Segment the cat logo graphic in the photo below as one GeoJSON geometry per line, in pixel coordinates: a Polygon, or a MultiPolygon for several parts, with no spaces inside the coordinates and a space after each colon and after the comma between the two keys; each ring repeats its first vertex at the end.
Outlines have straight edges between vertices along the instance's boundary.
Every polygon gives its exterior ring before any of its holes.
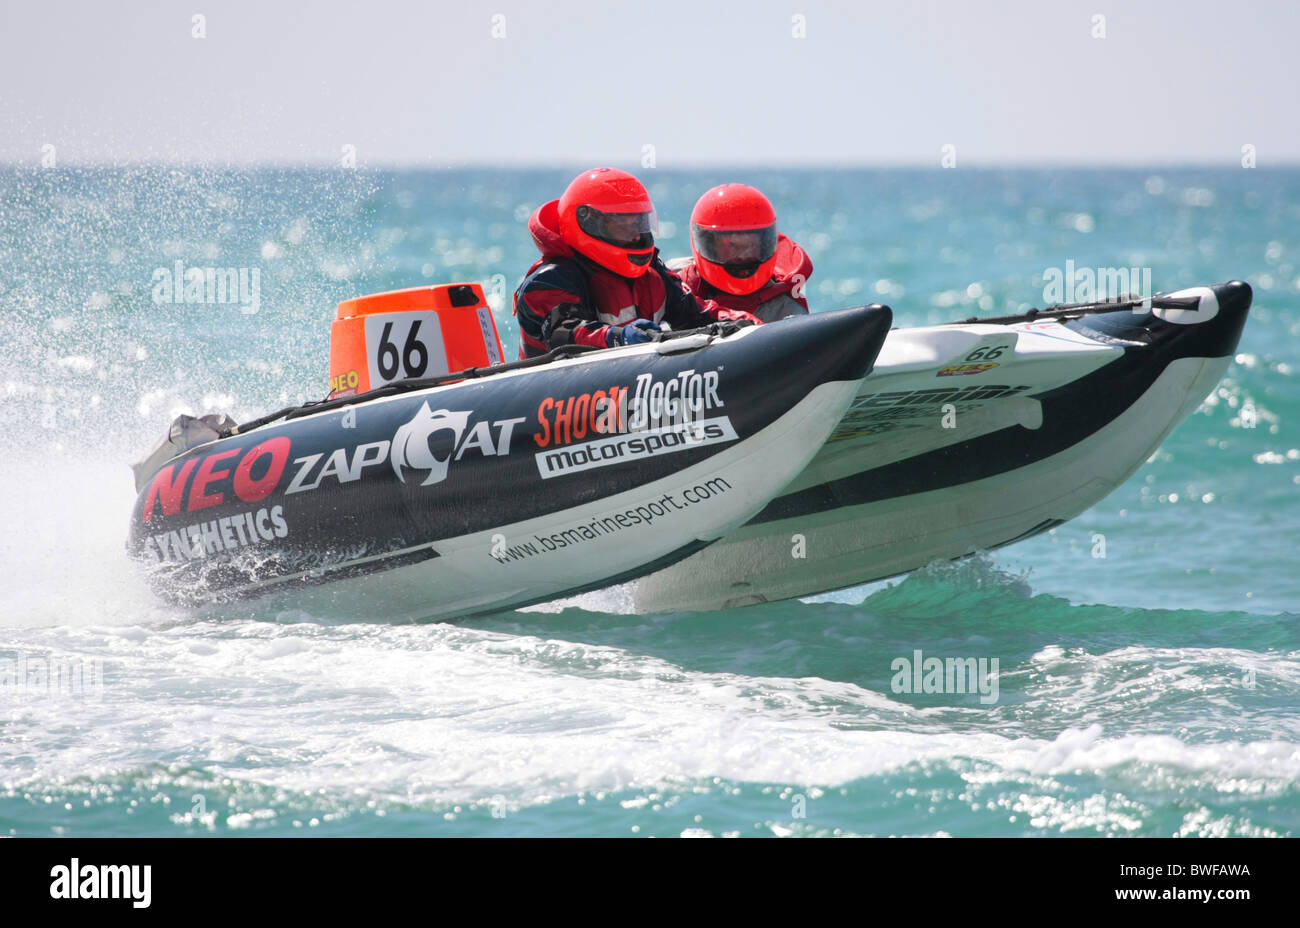
{"type": "Polygon", "coordinates": [[[526,420],[522,417],[504,420],[471,422],[472,412],[441,409],[431,411],[426,401],[411,420],[398,428],[392,441],[390,459],[394,472],[402,482],[407,482],[403,470],[428,471],[420,486],[428,486],[446,480],[450,462],[461,459],[468,451],[475,450],[486,456],[508,455],[514,426],[526,420]]]}

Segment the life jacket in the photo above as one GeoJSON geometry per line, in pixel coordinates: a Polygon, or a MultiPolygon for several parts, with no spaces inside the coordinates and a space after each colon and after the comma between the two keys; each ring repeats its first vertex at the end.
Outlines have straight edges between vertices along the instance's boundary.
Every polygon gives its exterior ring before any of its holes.
{"type": "Polygon", "coordinates": [[[749,312],[765,323],[791,315],[803,314],[809,311],[804,288],[813,271],[812,260],[799,245],[783,234],[779,234],[777,248],[777,260],[771,281],[753,294],[738,295],[719,290],[703,279],[694,261],[690,259],[675,271],[682,281],[702,299],[712,300],[724,308],[749,312]]]}
{"type": "MultiPolygon", "coordinates": [[[[640,318],[662,322],[667,304],[667,293],[663,277],[652,267],[639,278],[630,279],[619,276],[579,254],[560,238],[557,201],[551,201],[538,208],[531,216],[528,225],[533,240],[541,255],[529,268],[525,275],[526,282],[538,269],[547,264],[576,263],[586,274],[586,293],[574,293],[579,297],[586,297],[601,323],[609,325],[623,325],[640,318]]],[[[550,307],[538,306],[533,308],[539,311],[550,307]]],[[[516,298],[515,311],[520,310],[516,298]]]]}

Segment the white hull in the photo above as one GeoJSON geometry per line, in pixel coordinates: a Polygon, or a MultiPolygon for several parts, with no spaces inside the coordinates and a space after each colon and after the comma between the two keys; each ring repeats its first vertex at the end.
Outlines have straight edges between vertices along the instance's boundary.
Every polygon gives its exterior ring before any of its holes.
{"type": "Polygon", "coordinates": [[[1130,477],[1170,433],[1213,390],[1226,370],[1250,301],[1249,288],[1238,284],[1220,287],[1226,307],[1167,320],[1160,314],[1124,319],[1127,312],[1073,326],[1038,320],[1007,325],[956,325],[892,331],[859,395],[823,450],[763,514],[717,544],[635,583],[634,600],[638,612],[720,609],[819,593],[893,576],[938,559],[951,559],[1021,540],[1081,514],[1130,477]],[[974,374],[951,371],[991,353],[997,364],[974,374]],[[960,390],[948,403],[939,391],[952,392],[955,381],[960,390]]]}
{"type": "Polygon", "coordinates": [[[1128,479],[1155,450],[1174,427],[1214,389],[1227,365],[1227,359],[1185,359],[1173,362],[1138,403],[1104,429],[1065,452],[1006,473],[954,487],[742,529],[678,565],[641,580],[636,586],[635,601],[639,610],[653,612],[726,608],[832,590],[906,572],[936,559],[951,559],[1000,545],[1078,516],[1128,479]]]}

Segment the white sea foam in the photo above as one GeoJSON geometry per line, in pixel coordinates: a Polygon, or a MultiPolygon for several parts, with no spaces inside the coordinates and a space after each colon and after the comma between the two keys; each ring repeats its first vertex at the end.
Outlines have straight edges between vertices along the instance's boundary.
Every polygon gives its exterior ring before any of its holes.
{"type": "MultiPolygon", "coordinates": [[[[859,685],[816,678],[765,677],[691,671],[660,658],[620,648],[440,625],[412,627],[192,623],[175,625],[10,630],[4,646],[30,653],[73,654],[105,662],[104,700],[10,700],[8,734],[26,745],[23,752],[0,759],[0,781],[11,787],[86,779],[113,782],[138,774],[156,760],[276,791],[307,793],[320,790],[416,805],[487,800],[498,795],[520,805],[586,791],[611,791],[712,779],[833,787],[919,765],[978,770],[971,778],[1024,784],[1038,793],[1055,778],[1082,773],[1115,777],[1137,784],[1183,778],[1246,794],[1285,792],[1300,776],[1300,746],[1276,740],[1191,743],[1169,735],[1108,735],[1100,724],[1085,724],[1052,736],[1007,736],[994,720],[957,729],[943,713],[915,709],[859,685]]],[[[1027,710],[1043,717],[1050,703],[1038,699],[1027,710]]],[[[1060,815],[1039,808],[1035,816],[1060,823],[1060,815]]]]}

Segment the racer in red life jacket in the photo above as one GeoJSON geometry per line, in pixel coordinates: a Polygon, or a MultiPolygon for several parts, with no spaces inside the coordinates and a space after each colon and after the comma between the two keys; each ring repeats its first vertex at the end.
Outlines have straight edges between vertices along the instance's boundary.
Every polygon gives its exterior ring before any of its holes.
{"type": "Polygon", "coordinates": [[[559,200],[544,203],[530,218],[529,229],[542,256],[529,269],[514,296],[514,309],[520,323],[520,357],[534,357],[566,343],[606,347],[655,340],[661,335],[660,322],[677,329],[697,328],[721,320],[757,323],[750,313],[733,311],[710,301],[701,302],[663,263],[654,244],[656,213],[646,188],[633,175],[610,167],[587,171],[572,182],[559,200]]]}
{"type": "Polygon", "coordinates": [[[692,259],[676,270],[680,278],[702,299],[711,299],[730,309],[748,311],[764,322],[810,312],[803,289],[813,270],[811,259],[798,244],[777,231],[776,214],[769,200],[755,188],[733,182],[710,189],[696,203],[690,219],[692,259]]]}

